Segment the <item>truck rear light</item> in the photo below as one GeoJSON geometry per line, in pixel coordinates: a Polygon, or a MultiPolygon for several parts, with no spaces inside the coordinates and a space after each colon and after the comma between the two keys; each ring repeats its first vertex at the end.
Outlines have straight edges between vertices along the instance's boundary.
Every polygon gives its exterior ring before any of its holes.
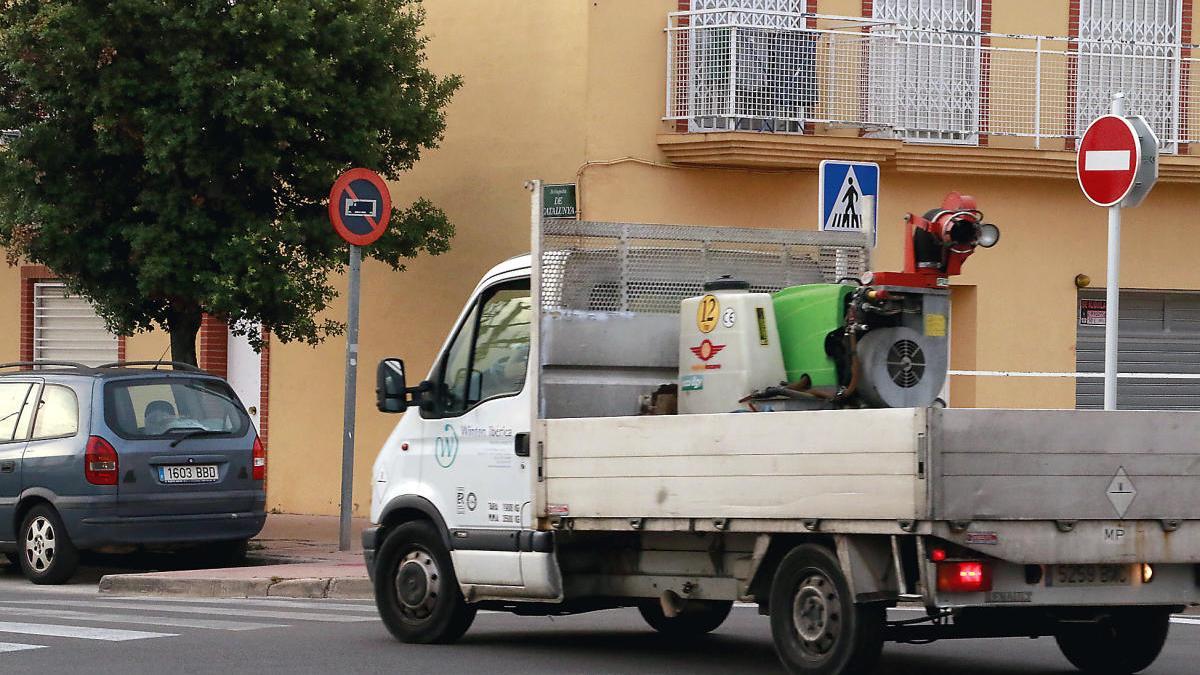
{"type": "Polygon", "coordinates": [[[1153,581],[1154,575],[1154,570],[1150,563],[1144,563],[1140,565],[1140,570],[1143,583],[1149,583],[1153,581]]]}
{"type": "Polygon", "coordinates": [[[263,481],[266,479],[267,465],[266,452],[260,438],[256,436],[253,447],[252,458],[252,479],[258,481],[263,481]]]}
{"type": "Polygon", "coordinates": [[[100,436],[90,436],[85,447],[84,467],[86,480],[91,484],[98,485],[114,485],[118,484],[119,463],[118,456],[113,446],[100,436]]]}
{"type": "Polygon", "coordinates": [[[941,548],[935,548],[930,551],[930,560],[934,562],[942,562],[946,560],[948,556],[946,550],[941,548]]]}
{"type": "Polygon", "coordinates": [[[946,592],[984,592],[992,590],[992,574],[990,565],[984,562],[975,561],[939,562],[937,568],[938,573],[937,578],[938,590],[946,592]]]}

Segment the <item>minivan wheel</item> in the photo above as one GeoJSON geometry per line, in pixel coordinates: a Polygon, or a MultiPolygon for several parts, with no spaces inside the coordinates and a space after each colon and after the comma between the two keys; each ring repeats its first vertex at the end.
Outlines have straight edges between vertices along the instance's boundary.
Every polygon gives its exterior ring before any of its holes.
{"type": "Polygon", "coordinates": [[[476,608],[466,603],[460,590],[449,553],[432,524],[426,521],[414,521],[400,525],[387,535],[379,551],[374,582],[374,591],[377,608],[386,627],[401,642],[423,644],[447,644],[455,642],[468,630],[476,615],[476,608]]]}
{"type": "Polygon", "coordinates": [[[33,507],[25,516],[20,532],[19,551],[21,569],[28,580],[36,584],[61,584],[67,581],[78,568],[79,554],[69,537],[60,517],[52,507],[44,504],[33,507]]]}

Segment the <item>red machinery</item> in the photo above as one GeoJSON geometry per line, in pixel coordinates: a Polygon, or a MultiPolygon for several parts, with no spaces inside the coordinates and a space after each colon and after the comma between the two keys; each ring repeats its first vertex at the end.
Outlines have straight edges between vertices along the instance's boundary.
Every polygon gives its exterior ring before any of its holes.
{"type": "Polygon", "coordinates": [[[949,283],[948,277],[960,274],[963,262],[972,254],[977,246],[989,248],[998,242],[1001,233],[995,225],[983,222],[983,214],[978,208],[974,197],[951,191],[945,198],[940,208],[929,211],[922,217],[907,213],[905,220],[911,231],[905,250],[904,272],[875,272],[867,281],[868,285],[931,288],[947,287],[949,283]]]}

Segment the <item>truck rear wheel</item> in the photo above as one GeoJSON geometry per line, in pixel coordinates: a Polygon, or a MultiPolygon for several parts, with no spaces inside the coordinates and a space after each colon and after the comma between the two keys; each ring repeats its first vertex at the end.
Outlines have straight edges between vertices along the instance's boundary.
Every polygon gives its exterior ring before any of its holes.
{"type": "Polygon", "coordinates": [[[680,613],[673,617],[667,617],[663,611],[661,602],[657,600],[647,600],[639,603],[638,608],[646,623],[663,635],[674,637],[692,637],[708,633],[719,627],[728,616],[733,605],[732,601],[696,600],[688,600],[680,613]]]}
{"type": "Polygon", "coordinates": [[[1124,675],[1136,673],[1148,667],[1156,660],[1164,645],[1170,627],[1170,610],[1157,608],[1118,609],[1094,624],[1068,624],[1056,636],[1057,644],[1067,660],[1079,670],[1088,673],[1111,675],[1124,675]]]}
{"type": "Polygon", "coordinates": [[[460,590],[449,554],[434,526],[426,521],[414,521],[399,526],[387,536],[379,550],[374,585],[374,592],[377,608],[388,630],[401,642],[424,644],[446,644],[455,642],[468,630],[476,615],[476,608],[466,603],[460,590]]]}
{"type": "Polygon", "coordinates": [[[775,573],[770,593],[770,622],[776,651],[786,670],[793,675],[834,675],[866,673],[873,669],[881,654],[886,617],[884,604],[855,604],[836,556],[826,548],[813,544],[796,546],[781,562],[775,573]]]}

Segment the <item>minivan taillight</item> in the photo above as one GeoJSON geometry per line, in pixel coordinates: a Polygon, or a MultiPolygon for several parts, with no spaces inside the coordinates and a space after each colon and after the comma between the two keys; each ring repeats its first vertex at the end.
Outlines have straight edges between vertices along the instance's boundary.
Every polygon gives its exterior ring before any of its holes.
{"type": "Polygon", "coordinates": [[[96,485],[116,485],[118,481],[119,466],[117,453],[109,442],[98,436],[91,436],[87,441],[84,466],[86,480],[90,483],[96,485]]]}
{"type": "Polygon", "coordinates": [[[260,438],[256,436],[253,447],[252,460],[252,479],[261,481],[266,479],[266,452],[260,438]]]}

